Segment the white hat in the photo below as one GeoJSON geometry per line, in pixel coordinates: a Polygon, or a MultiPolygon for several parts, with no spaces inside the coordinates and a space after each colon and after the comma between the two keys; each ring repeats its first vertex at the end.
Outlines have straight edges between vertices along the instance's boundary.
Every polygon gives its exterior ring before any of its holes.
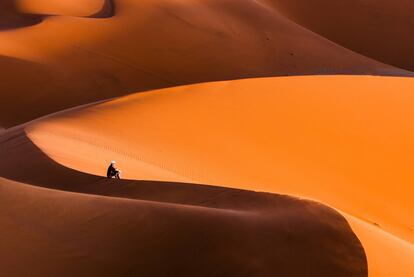
{"type": "Polygon", "coordinates": [[[111,164],[115,164],[117,162],[113,160],[112,159],[111,164]]]}

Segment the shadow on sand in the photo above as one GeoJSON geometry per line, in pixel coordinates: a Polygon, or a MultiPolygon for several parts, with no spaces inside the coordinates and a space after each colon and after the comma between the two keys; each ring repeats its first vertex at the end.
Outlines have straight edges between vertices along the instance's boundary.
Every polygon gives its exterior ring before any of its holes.
{"type": "MultiPolygon", "coordinates": [[[[0,137],[0,176],[7,179],[45,188],[88,194],[150,201],[160,203],[168,203],[195,209],[203,207],[213,209],[247,213],[249,225],[256,221],[255,231],[248,235],[250,239],[267,237],[266,244],[261,246],[265,250],[260,250],[261,261],[267,269],[282,276],[368,276],[367,262],[364,249],[344,218],[334,210],[315,202],[280,195],[204,185],[167,182],[107,179],[107,178],[83,173],[63,166],[52,160],[33,144],[21,128],[8,131],[0,137]],[[351,266],[340,265],[337,260],[351,260],[351,266]],[[285,258],[291,262],[284,263],[285,258]]],[[[237,253],[237,248],[250,249],[242,240],[225,251],[237,253]]],[[[205,229],[203,236],[207,239],[215,234],[205,229]]]]}

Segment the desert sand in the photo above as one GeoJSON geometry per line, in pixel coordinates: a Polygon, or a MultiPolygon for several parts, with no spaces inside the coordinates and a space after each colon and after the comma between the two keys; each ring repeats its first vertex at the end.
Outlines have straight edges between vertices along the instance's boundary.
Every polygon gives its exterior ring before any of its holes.
{"type": "Polygon", "coordinates": [[[1,180],[1,204],[8,208],[2,210],[1,224],[2,248],[14,250],[2,257],[2,272],[8,276],[37,275],[89,276],[93,275],[192,276],[233,275],[238,273],[247,276],[271,276],[276,273],[287,276],[366,276],[367,268],[365,255],[361,245],[346,221],[336,212],[316,203],[281,196],[237,190],[203,187],[181,184],[112,183],[107,181],[99,185],[116,190],[123,186],[138,187],[144,200],[93,196],[37,188],[1,180]],[[27,262],[26,266],[21,266],[22,260],[27,262]]]}
{"type": "Polygon", "coordinates": [[[409,70],[414,70],[414,57],[412,49],[414,48],[414,39],[410,32],[414,23],[412,15],[414,11],[414,3],[409,0],[400,0],[396,1],[378,0],[337,1],[323,0],[307,1],[305,0],[266,0],[289,18],[301,25],[327,38],[356,52],[387,64],[389,64],[409,70]]]}
{"type": "Polygon", "coordinates": [[[263,1],[242,0],[174,1],[170,0],[152,1],[119,0],[114,2],[112,11],[106,11],[101,18],[85,17],[112,7],[102,0],[72,1],[56,0],[20,0],[16,9],[42,18],[41,22],[25,28],[10,28],[0,33],[0,62],[3,103],[0,107],[0,126],[9,127],[66,108],[144,90],[202,82],[266,76],[324,74],[412,75],[411,73],[376,61],[351,51],[316,34],[286,18],[283,14],[263,1]],[[15,95],[21,96],[15,100],[15,95]]]}
{"type": "Polygon", "coordinates": [[[5,0],[0,3],[0,157],[0,238],[0,266],[6,276],[117,276],[121,275],[166,276],[413,276],[414,250],[412,186],[414,102],[414,82],[410,58],[402,41],[411,25],[409,15],[411,4],[405,10],[397,3],[355,1],[355,5],[316,1],[311,8],[306,1],[262,0],[164,0],[160,1],[108,0],[67,1],[63,0],[5,0]],[[122,180],[109,180],[104,176],[110,160],[115,160],[122,171],[122,180]],[[388,25],[383,32],[376,30],[369,39],[361,34],[382,24],[388,25]],[[344,26],[344,16],[352,14],[349,27],[344,26]],[[383,44],[378,38],[382,33],[387,41],[383,44]],[[353,32],[356,23],[364,26],[353,32]],[[389,50],[392,43],[398,50],[389,50]]]}
{"type": "MultiPolygon", "coordinates": [[[[1,165],[3,176],[23,182],[65,190],[101,194],[85,184],[94,182],[81,180],[82,185],[75,185],[80,176],[64,177],[69,169],[94,175],[104,175],[107,163],[115,158],[122,169],[124,177],[130,179],[201,183],[253,190],[287,194],[317,200],[339,210],[348,218],[356,233],[361,232],[366,240],[360,241],[368,250],[368,262],[374,269],[386,265],[394,270],[403,262],[405,270],[413,270],[408,262],[401,261],[400,253],[405,250],[411,258],[414,250],[411,244],[414,238],[409,224],[412,220],[412,202],[410,198],[412,173],[406,165],[410,165],[411,133],[410,123],[414,115],[411,109],[414,99],[410,93],[414,86],[414,82],[409,78],[337,76],[284,77],[210,83],[140,93],[104,103],[56,114],[17,128],[4,138],[7,146],[7,163],[1,165]],[[380,263],[375,258],[386,249],[395,256],[380,263]],[[42,173],[43,168],[51,170],[53,161],[60,165],[50,177],[42,173]],[[387,241],[383,237],[389,237],[397,243],[381,246],[387,241]],[[45,155],[47,161],[38,162],[45,155]],[[388,114],[382,113],[386,106],[388,114]],[[19,165],[19,171],[12,170],[19,165]],[[108,129],[107,122],[112,124],[108,129]]],[[[130,193],[125,191],[116,196],[129,197],[130,193]]]]}

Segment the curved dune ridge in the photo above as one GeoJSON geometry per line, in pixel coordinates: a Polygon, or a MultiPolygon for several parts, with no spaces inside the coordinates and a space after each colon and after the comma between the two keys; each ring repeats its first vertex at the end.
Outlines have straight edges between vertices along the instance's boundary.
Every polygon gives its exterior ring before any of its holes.
{"type": "Polygon", "coordinates": [[[414,57],[412,49],[414,48],[414,41],[411,31],[414,26],[414,19],[412,15],[414,12],[414,3],[409,0],[390,1],[384,0],[367,0],[345,1],[317,0],[313,1],[301,0],[267,0],[284,14],[296,22],[323,36],[352,50],[382,62],[410,70],[414,70],[414,57]]]}
{"type": "Polygon", "coordinates": [[[100,10],[97,12],[89,16],[89,17],[94,18],[107,18],[115,16],[116,12],[116,8],[114,0],[105,0],[100,10]]]}
{"type": "Polygon", "coordinates": [[[413,257],[412,208],[410,180],[414,178],[409,167],[412,135],[410,126],[414,116],[411,107],[414,100],[410,92],[414,87],[413,79],[384,77],[322,76],[255,79],[194,85],[142,93],[95,105],[54,115],[18,128],[4,138],[6,162],[1,164],[2,176],[23,182],[55,188],[61,180],[67,180],[57,188],[72,191],[84,190],[72,184],[74,178],[43,176],[42,168],[51,168],[33,158],[24,158],[25,163],[21,163],[22,156],[32,153],[32,143],[50,158],[66,167],[96,175],[102,175],[109,160],[116,158],[126,178],[215,184],[222,186],[289,194],[318,200],[342,211],[365,237],[362,243],[367,249],[368,261],[374,272],[388,272],[401,266],[410,273],[413,269],[406,260],[401,260],[400,252],[407,252],[409,257],[413,257]],[[378,263],[378,253],[386,250],[390,255],[385,263],[378,263]],[[391,240],[397,241],[393,247],[386,243],[391,240]],[[377,235],[367,237],[368,231],[377,235]],[[383,114],[384,106],[390,113],[383,114]]]}
{"type": "Polygon", "coordinates": [[[93,0],[81,1],[51,0],[36,1],[32,0],[2,0],[0,4],[0,31],[3,30],[26,27],[37,24],[42,22],[45,17],[53,15],[76,16],[83,17],[88,16],[94,18],[104,18],[113,16],[115,12],[114,3],[110,0],[93,0]]]}
{"type": "Polygon", "coordinates": [[[113,0],[82,0],[84,1],[76,0],[69,1],[65,0],[15,0],[17,8],[21,13],[32,14],[55,15],[73,16],[82,17],[105,18],[113,16],[115,13],[115,8],[113,0]]]}
{"type": "Polygon", "coordinates": [[[54,275],[74,276],[134,274],[149,276],[204,276],[221,275],[272,276],[276,274],[295,276],[367,276],[366,258],[363,249],[347,223],[339,214],[319,204],[287,197],[253,192],[178,184],[115,183],[95,178],[103,186],[114,191],[127,187],[139,189],[143,198],[148,200],[114,198],[68,193],[36,188],[4,180],[0,180],[0,200],[6,209],[2,209],[0,233],[4,241],[1,248],[14,249],[1,260],[2,272],[9,276],[33,275],[37,276],[54,275]],[[20,267],[22,259],[30,262],[30,266],[20,267]]]}
{"type": "Polygon", "coordinates": [[[12,28],[16,28],[28,26],[41,22],[42,18],[41,16],[37,16],[25,14],[20,13],[17,8],[14,0],[2,0],[0,3],[0,31],[5,30],[12,28]]]}
{"type": "Polygon", "coordinates": [[[0,4],[0,201],[0,266],[3,274],[9,276],[112,276],[127,275],[150,276],[414,276],[414,241],[412,183],[414,106],[410,29],[412,4],[405,1],[349,1],[257,0],[72,0],[2,0],[0,4]],[[122,181],[104,177],[109,161],[115,159],[122,170],[122,181]]]}
{"type": "MultiPolygon", "coordinates": [[[[0,61],[0,68],[4,73],[0,75],[0,82],[8,88],[1,91],[4,101],[0,108],[0,126],[10,127],[59,110],[143,90],[202,82],[265,76],[322,74],[362,74],[411,76],[412,73],[373,60],[351,51],[320,36],[286,18],[279,10],[268,5],[266,1],[236,0],[173,1],[129,0],[106,1],[102,0],[75,1],[51,0],[47,1],[21,0],[19,10],[38,15],[51,14],[58,15],[44,18],[41,24],[0,33],[0,57],[5,57],[5,61],[0,61]],[[9,71],[9,59],[31,65],[9,71]],[[26,111],[15,116],[14,110],[26,111]],[[92,15],[88,19],[81,16],[92,15]],[[17,100],[15,95],[21,95],[17,100]]],[[[20,11],[19,16],[25,15],[20,11]]]]}

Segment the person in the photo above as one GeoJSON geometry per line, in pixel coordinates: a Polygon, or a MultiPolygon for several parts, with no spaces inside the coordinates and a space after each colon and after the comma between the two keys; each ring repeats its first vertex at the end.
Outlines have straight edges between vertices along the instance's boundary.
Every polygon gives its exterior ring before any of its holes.
{"type": "Polygon", "coordinates": [[[121,174],[120,170],[117,169],[115,165],[116,163],[115,161],[111,161],[111,162],[107,170],[107,178],[115,178],[120,179],[120,172],[121,174]]]}

